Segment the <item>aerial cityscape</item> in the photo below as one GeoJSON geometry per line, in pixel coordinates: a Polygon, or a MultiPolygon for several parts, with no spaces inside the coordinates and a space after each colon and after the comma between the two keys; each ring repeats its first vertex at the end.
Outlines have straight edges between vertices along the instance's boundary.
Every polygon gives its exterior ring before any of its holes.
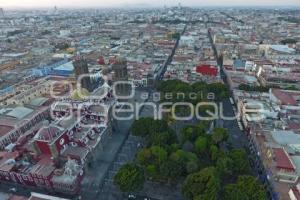
{"type": "Polygon", "coordinates": [[[210,2],[187,0],[175,1],[113,0],[105,2],[92,0],[80,1],[66,1],[0,0],[0,200],[124,200],[128,199],[147,200],[300,200],[300,2],[292,0],[270,0],[249,2],[225,0],[214,0],[210,2]]]}

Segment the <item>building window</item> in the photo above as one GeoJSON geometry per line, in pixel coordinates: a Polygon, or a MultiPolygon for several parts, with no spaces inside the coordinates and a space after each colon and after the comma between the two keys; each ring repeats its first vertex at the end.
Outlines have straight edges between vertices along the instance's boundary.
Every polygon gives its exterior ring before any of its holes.
{"type": "Polygon", "coordinates": [[[38,179],[36,178],[34,178],[34,181],[37,185],[38,183],[38,179]]]}
{"type": "Polygon", "coordinates": [[[43,185],[44,184],[45,184],[43,179],[39,179],[39,183],[43,185]]]}
{"type": "Polygon", "coordinates": [[[23,175],[22,179],[23,177],[23,180],[27,181],[28,180],[27,176],[23,175]]]}
{"type": "Polygon", "coordinates": [[[45,181],[45,182],[48,187],[50,187],[50,184],[48,180],[45,181]]]}

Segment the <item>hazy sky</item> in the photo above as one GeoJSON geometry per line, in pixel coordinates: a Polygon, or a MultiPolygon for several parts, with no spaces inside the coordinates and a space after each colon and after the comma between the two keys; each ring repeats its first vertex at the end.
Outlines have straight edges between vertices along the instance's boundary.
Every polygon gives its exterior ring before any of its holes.
{"type": "Polygon", "coordinates": [[[280,5],[287,6],[300,6],[300,0],[249,0],[251,1],[243,0],[0,0],[0,7],[54,7],[55,5],[59,7],[114,7],[118,6],[121,7],[127,5],[139,5],[162,6],[165,4],[168,6],[178,4],[180,1],[183,6],[229,6],[233,5],[240,6],[246,5],[271,6],[276,6],[280,5]]]}

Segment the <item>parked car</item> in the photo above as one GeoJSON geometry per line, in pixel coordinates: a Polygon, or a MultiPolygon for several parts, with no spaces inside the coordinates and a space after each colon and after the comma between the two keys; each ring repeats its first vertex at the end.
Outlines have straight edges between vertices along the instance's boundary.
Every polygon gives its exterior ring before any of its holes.
{"type": "Polygon", "coordinates": [[[136,199],[136,196],[133,194],[129,194],[128,196],[128,200],[135,199],[136,199]]]}
{"type": "Polygon", "coordinates": [[[10,187],[9,192],[13,192],[13,193],[17,192],[17,189],[15,188],[11,188],[10,187]]]}

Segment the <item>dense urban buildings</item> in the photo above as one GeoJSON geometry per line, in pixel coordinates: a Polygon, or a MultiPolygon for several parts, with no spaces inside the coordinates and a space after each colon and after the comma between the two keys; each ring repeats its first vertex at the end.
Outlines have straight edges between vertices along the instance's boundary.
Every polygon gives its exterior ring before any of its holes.
{"type": "MultiPolygon", "coordinates": [[[[295,8],[190,8],[180,5],[173,7],[138,9],[65,9],[56,7],[49,9],[0,9],[0,199],[65,199],[140,199],[203,199],[186,192],[177,194],[189,181],[189,175],[201,166],[206,170],[204,174],[214,177],[213,167],[228,166],[231,161],[225,160],[218,162],[212,158],[212,152],[217,151],[219,157],[227,156],[234,160],[233,148],[237,147],[247,153],[245,157],[251,167],[250,174],[268,199],[300,200],[300,12],[295,8]],[[152,110],[143,105],[139,107],[139,103],[160,104],[168,98],[154,100],[155,91],[174,94],[178,91],[185,94],[195,92],[203,95],[188,102],[192,104],[209,101],[203,93],[216,93],[214,101],[223,106],[225,115],[237,115],[231,120],[215,118],[194,130],[190,126],[204,121],[193,118],[180,123],[168,115],[163,115],[166,125],[162,121],[159,126],[149,120],[140,130],[147,133],[147,126],[156,131],[153,135],[145,138],[129,134],[134,131],[134,119],[119,120],[115,115],[125,116],[134,104],[132,114],[150,117],[152,110]],[[146,182],[144,190],[121,192],[123,188],[113,185],[122,166],[138,171],[141,166],[145,168],[146,182]],[[157,176],[148,176],[162,169],[166,172],[172,172],[179,168],[184,169],[175,185],[170,177],[166,184],[154,187],[157,176]],[[159,159],[165,156],[188,164],[178,167],[169,161],[158,170],[152,161],[158,155],[159,159]],[[228,141],[210,144],[210,140],[215,141],[214,131],[221,135],[222,128],[228,130],[228,141]],[[180,142],[163,146],[159,141],[171,142],[170,132],[177,132],[180,142]],[[140,150],[150,156],[137,166],[124,165],[142,160],[140,150]],[[183,142],[179,134],[185,129],[189,138],[183,142]],[[191,139],[203,126],[205,135],[191,139]],[[165,135],[154,135],[160,125],[165,135]],[[153,140],[155,145],[150,148],[146,140],[153,140]],[[201,148],[206,149],[209,153],[200,155],[201,148]],[[127,99],[122,97],[131,95],[133,89],[135,94],[127,99]],[[177,154],[168,155],[175,150],[177,154]]],[[[226,187],[220,186],[214,196],[220,200],[226,187]]],[[[227,177],[229,183],[246,184],[240,176],[237,181],[227,177]]],[[[229,168],[236,168],[238,161],[229,168]]],[[[184,101],[178,98],[174,103],[184,101]]],[[[201,170],[197,175],[202,176],[201,170]]]]}

